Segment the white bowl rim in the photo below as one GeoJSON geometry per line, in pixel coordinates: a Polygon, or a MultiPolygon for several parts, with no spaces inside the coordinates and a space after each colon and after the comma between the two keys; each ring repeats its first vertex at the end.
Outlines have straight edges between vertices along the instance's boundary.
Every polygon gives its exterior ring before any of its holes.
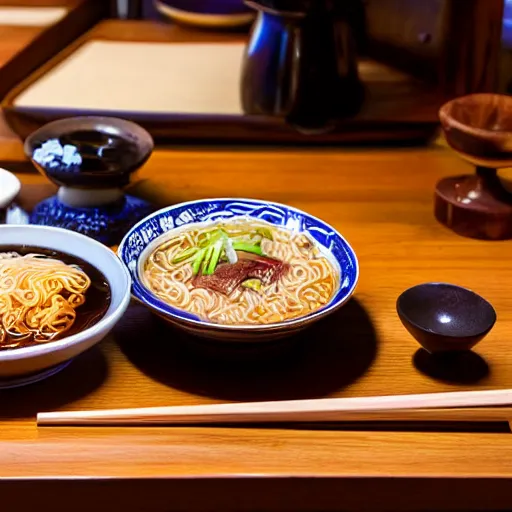
{"type": "Polygon", "coordinates": [[[8,206],[15,198],[21,190],[21,183],[18,177],[13,173],[4,168],[0,168],[0,182],[1,180],[1,176],[4,176],[7,183],[7,191],[3,190],[0,190],[0,207],[4,208],[8,206]]]}
{"type": "MultiPolygon", "coordinates": [[[[101,243],[85,235],[62,228],[37,225],[0,225],[0,232],[5,229],[51,232],[63,233],[64,232],[71,238],[85,239],[92,246],[104,252],[105,256],[112,259],[118,267],[120,271],[120,275],[124,277],[122,296],[118,307],[109,313],[107,313],[95,324],[79,332],[56,341],[50,342],[44,344],[16,349],[0,351],[0,363],[4,362],[43,356],[78,344],[108,329],[110,329],[118,322],[125,312],[131,300],[131,276],[128,270],[124,264],[118,257],[116,253],[101,243]]],[[[51,243],[41,243],[40,246],[44,248],[51,248],[51,243]]],[[[88,259],[82,258],[85,262],[88,259]]]]}
{"type": "MultiPolygon", "coordinates": [[[[123,248],[129,236],[138,228],[156,216],[172,210],[201,202],[214,201],[237,201],[260,202],[288,209],[317,221],[330,227],[346,245],[352,254],[355,262],[355,275],[353,283],[343,299],[335,303],[331,301],[325,307],[307,315],[280,322],[260,325],[230,325],[218,324],[207,321],[183,318],[147,302],[144,298],[133,297],[150,309],[165,317],[171,318],[176,322],[211,330],[239,332],[256,331],[264,332],[275,330],[285,330],[301,324],[308,324],[332,313],[341,307],[353,296],[359,281],[360,267],[356,252],[339,231],[325,221],[300,209],[278,202],[253,198],[231,197],[219,197],[217,198],[204,198],[178,203],[163,208],[152,213],[137,223],[126,233],[118,247],[117,254],[125,265],[122,255],[123,248]]],[[[151,294],[145,285],[141,282],[137,283],[146,291],[151,294]]],[[[172,232],[173,228],[159,236],[172,232]]]]}

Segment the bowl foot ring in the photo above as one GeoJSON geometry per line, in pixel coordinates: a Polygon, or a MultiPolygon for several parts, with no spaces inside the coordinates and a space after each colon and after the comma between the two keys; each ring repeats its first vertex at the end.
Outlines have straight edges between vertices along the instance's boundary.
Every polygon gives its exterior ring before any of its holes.
{"type": "Polygon", "coordinates": [[[69,360],[36,373],[32,373],[28,375],[8,377],[6,378],[0,378],[0,390],[12,389],[25,386],[39,382],[48,378],[58,373],[66,368],[73,360],[69,360]]]}

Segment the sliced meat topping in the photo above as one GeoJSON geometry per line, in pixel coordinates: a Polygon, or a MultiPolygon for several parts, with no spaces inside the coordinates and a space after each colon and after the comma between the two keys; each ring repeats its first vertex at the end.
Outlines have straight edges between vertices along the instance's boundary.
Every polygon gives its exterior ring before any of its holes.
{"type": "Polygon", "coordinates": [[[239,260],[234,264],[220,264],[212,275],[201,275],[195,278],[193,283],[195,287],[210,289],[224,294],[229,295],[242,283],[248,279],[257,279],[261,280],[262,284],[267,285],[275,282],[290,268],[287,263],[274,259],[251,254],[249,255],[239,253],[239,260]]]}

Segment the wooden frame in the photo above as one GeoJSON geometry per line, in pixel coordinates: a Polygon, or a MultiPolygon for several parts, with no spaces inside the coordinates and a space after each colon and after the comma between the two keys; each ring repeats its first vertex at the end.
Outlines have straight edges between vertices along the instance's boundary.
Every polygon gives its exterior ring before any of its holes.
{"type": "MultiPolygon", "coordinates": [[[[21,8],[29,7],[42,8],[49,7],[63,8],[67,11],[62,18],[51,24],[33,24],[29,26],[21,23],[3,25],[0,18],[0,99],[17,84],[77,37],[91,27],[99,20],[108,14],[105,3],[97,0],[0,0],[0,7],[8,7],[21,8]]],[[[9,169],[19,169],[19,162],[13,161],[13,154],[18,158],[24,155],[18,136],[9,127],[0,110],[0,161],[5,163],[9,169]]]]}
{"type": "Polygon", "coordinates": [[[20,1],[14,0],[1,0],[0,5],[19,7],[23,6],[48,7],[66,7],[69,11],[61,20],[49,27],[42,27],[40,33],[25,47],[6,64],[0,68],[0,98],[4,97],[10,90],[63,48],[96,23],[103,17],[107,15],[108,11],[104,2],[95,0],[24,0],[20,1]]]}

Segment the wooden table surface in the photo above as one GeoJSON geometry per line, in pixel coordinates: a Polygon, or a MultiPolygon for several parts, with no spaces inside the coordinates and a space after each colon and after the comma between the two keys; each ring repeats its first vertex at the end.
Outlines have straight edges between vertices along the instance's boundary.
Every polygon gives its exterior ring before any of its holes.
{"type": "MultiPolygon", "coordinates": [[[[84,32],[105,14],[108,8],[106,0],[0,0],[0,100],[16,84],[84,32]],[[61,8],[65,10],[62,16],[58,15],[61,8]],[[5,16],[5,8],[10,12],[10,16],[5,16]],[[43,14],[47,7],[50,11],[43,14]]],[[[16,160],[22,158],[23,152],[15,134],[8,125],[0,110],[0,162],[8,158],[16,160]]]]}
{"type": "MultiPolygon", "coordinates": [[[[484,242],[460,238],[435,222],[432,212],[433,189],[438,178],[472,170],[446,149],[435,146],[421,149],[322,149],[167,149],[154,152],[133,191],[162,205],[212,196],[256,197],[287,203],[321,217],[339,229],[352,244],[360,259],[361,279],[353,301],[332,318],[307,333],[279,355],[267,355],[258,362],[224,361],[191,350],[182,334],[160,328],[142,308],[133,306],[110,338],[76,360],[57,376],[34,386],[0,393],[0,494],[3,504],[32,508],[50,502],[53,510],[108,510],[139,511],[210,510],[501,510],[512,507],[512,433],[342,431],[204,428],[78,429],[35,429],[34,418],[37,411],[206,403],[226,401],[396,394],[512,387],[512,296],[509,291],[512,275],[512,242],[484,242]],[[419,346],[405,331],[395,313],[395,299],[405,288],[423,281],[448,281],[475,289],[493,303],[499,316],[496,326],[456,375],[441,373],[417,352],[419,346]]],[[[27,208],[55,190],[40,175],[30,172],[18,174],[23,183],[20,203],[27,208]]],[[[18,159],[16,148],[9,158],[18,159]]]]}
{"type": "MultiPolygon", "coordinates": [[[[4,67],[9,61],[33,41],[47,27],[38,25],[30,26],[13,26],[3,25],[0,18],[0,68],[4,67]]],[[[0,150],[0,157],[2,151],[6,151],[5,145],[9,142],[9,147],[14,147],[13,140],[15,136],[5,121],[0,112],[0,140],[4,145],[0,150]]],[[[6,2],[0,2],[0,7],[7,5],[6,2]]]]}

